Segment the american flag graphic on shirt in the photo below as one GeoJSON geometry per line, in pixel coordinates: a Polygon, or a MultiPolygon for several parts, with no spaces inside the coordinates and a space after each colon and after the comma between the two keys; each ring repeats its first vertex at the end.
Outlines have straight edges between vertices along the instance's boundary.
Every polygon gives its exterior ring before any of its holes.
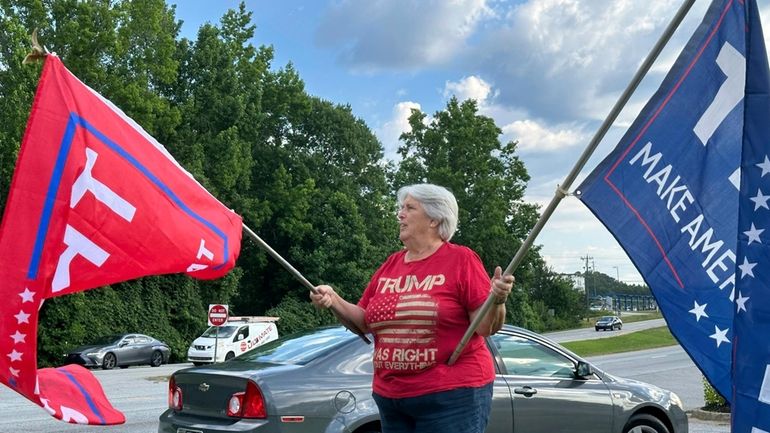
{"type": "Polygon", "coordinates": [[[372,314],[372,321],[369,325],[373,332],[377,335],[382,343],[414,345],[415,344],[431,344],[435,338],[435,330],[438,305],[429,294],[406,294],[387,297],[378,303],[379,299],[375,299],[371,308],[372,314]]]}
{"type": "Polygon", "coordinates": [[[435,364],[435,354],[437,350],[436,331],[438,312],[438,303],[431,295],[422,293],[409,293],[389,296],[382,296],[374,298],[367,310],[369,317],[369,327],[377,337],[378,350],[375,356],[375,363],[382,368],[396,370],[419,370],[435,364]]]}

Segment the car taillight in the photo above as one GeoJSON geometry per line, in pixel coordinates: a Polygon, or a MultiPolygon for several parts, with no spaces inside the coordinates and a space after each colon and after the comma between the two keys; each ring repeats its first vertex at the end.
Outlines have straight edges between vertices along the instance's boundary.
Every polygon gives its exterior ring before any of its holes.
{"type": "Polygon", "coordinates": [[[182,411],[182,392],[181,388],[176,386],[174,377],[172,376],[169,380],[169,388],[168,405],[170,409],[177,411],[182,411]]]}
{"type": "Polygon", "coordinates": [[[246,392],[238,392],[233,394],[228,401],[227,411],[227,415],[231,417],[250,418],[267,418],[264,399],[258,386],[251,381],[247,381],[246,392]]]}

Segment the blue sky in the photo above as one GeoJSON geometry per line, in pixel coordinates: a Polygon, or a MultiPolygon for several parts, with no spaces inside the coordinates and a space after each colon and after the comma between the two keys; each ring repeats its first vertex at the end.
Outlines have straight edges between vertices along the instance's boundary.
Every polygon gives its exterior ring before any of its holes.
{"type": "MultiPolygon", "coordinates": [[[[410,108],[418,108],[430,115],[444,108],[451,95],[479,100],[480,113],[492,117],[504,133],[500,140],[518,140],[520,155],[531,175],[526,200],[546,205],[596,131],[682,2],[663,0],[539,0],[517,1],[485,0],[353,0],[281,1],[249,0],[245,2],[257,27],[253,45],[273,45],[275,52],[274,68],[293,63],[311,94],[341,104],[349,104],[355,115],[363,119],[383,143],[386,157],[394,159],[398,135],[404,131],[410,108]]],[[[566,197],[537,239],[550,266],[558,272],[573,272],[584,269],[581,257],[591,256],[596,270],[630,283],[643,281],[615,240],[575,197],[566,197]]],[[[709,1],[698,0],[574,185],[573,189],[614,146],[655,89],[703,17],[709,1]]],[[[193,39],[201,23],[216,23],[227,9],[239,7],[236,0],[183,0],[176,2],[177,18],[183,21],[182,35],[193,39]]],[[[758,0],[766,36],[770,31],[770,0],[758,0]]]]}

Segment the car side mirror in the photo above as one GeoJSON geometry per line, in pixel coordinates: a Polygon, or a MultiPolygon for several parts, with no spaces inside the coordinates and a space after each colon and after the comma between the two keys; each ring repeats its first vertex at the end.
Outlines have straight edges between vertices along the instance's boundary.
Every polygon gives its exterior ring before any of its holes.
{"type": "Polygon", "coordinates": [[[594,375],[594,371],[592,365],[584,361],[579,361],[576,367],[575,372],[576,377],[583,379],[587,378],[590,376],[594,375]]]}
{"type": "Polygon", "coordinates": [[[119,347],[124,347],[128,345],[129,343],[126,341],[122,341],[119,343],[119,347]]]}
{"type": "Polygon", "coordinates": [[[243,334],[239,334],[237,337],[237,341],[243,340],[245,338],[243,334]]]}

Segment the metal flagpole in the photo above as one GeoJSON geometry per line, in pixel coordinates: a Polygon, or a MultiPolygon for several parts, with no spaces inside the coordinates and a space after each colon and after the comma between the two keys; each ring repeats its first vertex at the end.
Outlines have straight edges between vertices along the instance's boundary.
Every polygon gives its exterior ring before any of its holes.
{"type": "MultiPolygon", "coordinates": [[[[517,268],[530,248],[537,236],[560,202],[566,195],[570,187],[626,104],[658,56],[693,5],[696,0],[685,0],[668,26],[648,55],[586,148],[575,165],[557,189],[553,198],[503,273],[510,274],[517,268]]],[[[494,297],[491,293],[481,308],[447,362],[450,365],[454,364],[482,320],[493,305],[494,297]]]]}
{"type": "MultiPolygon", "coordinates": [[[[244,223],[243,228],[246,233],[264,250],[277,261],[308,289],[313,293],[317,293],[317,289],[297,270],[253,231],[244,223]]],[[[370,341],[366,336],[355,324],[344,316],[332,306],[330,309],[340,323],[363,339],[369,345],[370,341]]]]}

